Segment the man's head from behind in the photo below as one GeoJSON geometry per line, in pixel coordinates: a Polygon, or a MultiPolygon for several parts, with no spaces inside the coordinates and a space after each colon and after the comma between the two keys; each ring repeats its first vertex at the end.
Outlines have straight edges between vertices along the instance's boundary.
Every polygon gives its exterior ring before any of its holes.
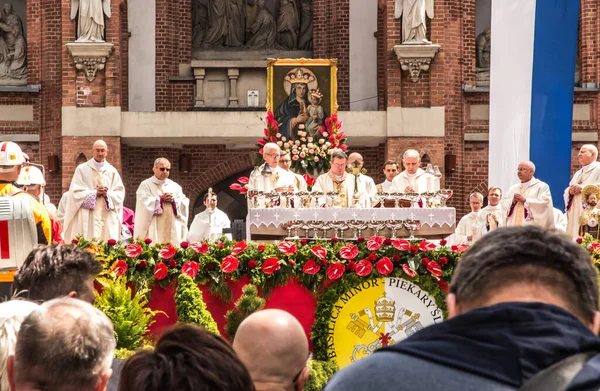
{"type": "Polygon", "coordinates": [[[453,317],[474,309],[507,302],[539,302],[556,305],[565,309],[576,317],[597,335],[600,324],[600,314],[598,310],[598,291],[597,272],[586,250],[580,247],[559,231],[544,231],[535,226],[501,228],[486,235],[468,250],[455,270],[447,299],[449,316],[453,317]]]}
{"type": "Polygon", "coordinates": [[[94,258],[92,254],[74,245],[61,245],[39,246],[30,253],[15,275],[12,287],[12,294],[27,298],[36,301],[45,301],[64,296],[71,296],[93,303],[95,298],[93,283],[96,276],[102,269],[102,265],[94,258]]]}
{"type": "Polygon", "coordinates": [[[46,302],[28,316],[22,324],[18,336],[14,356],[9,357],[7,368],[10,386],[13,391],[47,390],[68,391],[100,391],[105,389],[112,372],[111,367],[116,343],[112,324],[108,317],[90,304],[80,300],[65,297],[46,302]]]}
{"type": "Polygon", "coordinates": [[[205,330],[191,325],[179,325],[163,333],[153,350],[140,350],[127,361],[122,369],[119,390],[124,391],[168,391],[172,390],[183,391],[210,390],[239,391],[254,390],[250,375],[229,344],[220,337],[205,330]]]}
{"type": "Polygon", "coordinates": [[[310,371],[306,365],[308,356],[308,342],[303,329],[298,320],[283,310],[269,309],[253,313],[240,324],[233,343],[233,348],[250,372],[253,381],[257,390],[302,390],[310,371]]]}

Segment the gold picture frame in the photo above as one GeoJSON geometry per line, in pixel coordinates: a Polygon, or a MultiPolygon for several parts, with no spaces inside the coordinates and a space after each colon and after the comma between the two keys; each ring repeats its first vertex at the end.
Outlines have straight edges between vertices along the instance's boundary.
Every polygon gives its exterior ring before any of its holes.
{"type": "Polygon", "coordinates": [[[266,110],[272,112],[280,125],[281,133],[288,138],[293,138],[298,129],[298,123],[304,129],[304,123],[297,119],[298,113],[303,110],[307,113],[321,113],[316,120],[307,120],[307,130],[316,126],[321,125],[324,118],[328,117],[337,112],[338,108],[337,97],[337,59],[306,59],[267,59],[267,97],[266,110]],[[304,94],[301,99],[296,98],[297,91],[304,94]]]}

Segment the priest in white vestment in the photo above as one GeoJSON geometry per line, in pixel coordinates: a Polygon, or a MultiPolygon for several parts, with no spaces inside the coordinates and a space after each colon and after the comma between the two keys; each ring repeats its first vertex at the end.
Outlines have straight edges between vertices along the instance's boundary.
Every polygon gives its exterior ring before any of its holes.
{"type": "Polygon", "coordinates": [[[481,238],[487,231],[486,228],[486,223],[481,213],[481,208],[483,204],[483,195],[478,192],[470,193],[469,202],[472,212],[462,217],[455,231],[457,241],[461,244],[467,244],[471,245],[481,238]]]}
{"type": "Polygon", "coordinates": [[[67,243],[80,234],[87,240],[94,238],[102,240],[113,239],[117,240],[121,237],[122,213],[123,202],[125,193],[123,184],[120,176],[116,169],[105,160],[109,150],[107,145],[103,140],[99,140],[94,143],[92,152],[93,158],[77,167],[72,180],[66,202],[64,220],[65,233],[63,238],[67,243]]]}
{"type": "Polygon", "coordinates": [[[597,160],[598,154],[598,150],[594,145],[586,144],[581,147],[578,156],[578,161],[582,166],[574,175],[564,193],[564,198],[566,207],[567,233],[573,240],[579,236],[579,219],[585,208],[585,203],[581,195],[583,187],[592,184],[600,184],[600,164],[597,160]]]}
{"type": "Polygon", "coordinates": [[[354,184],[357,189],[360,196],[358,206],[362,208],[371,208],[376,201],[375,196],[377,192],[377,187],[373,179],[365,174],[362,173],[364,164],[363,156],[355,151],[349,155],[347,165],[350,172],[354,175],[356,179],[354,184]]]}
{"type": "Polygon", "coordinates": [[[403,155],[402,163],[405,169],[393,179],[393,183],[395,191],[404,193],[409,192],[413,192],[422,193],[427,191],[427,179],[431,177],[431,175],[427,173],[422,169],[420,167],[421,161],[419,152],[413,149],[408,149],[403,155]]]}
{"type": "Polygon", "coordinates": [[[551,229],[555,228],[553,206],[550,189],[547,184],[534,177],[535,169],[535,165],[530,161],[524,161],[519,164],[517,172],[520,182],[510,187],[507,193],[504,203],[503,208],[506,212],[506,226],[536,225],[543,229],[551,229]]]}
{"type": "Polygon", "coordinates": [[[332,200],[328,197],[320,197],[317,207],[323,207],[327,202],[327,206],[340,207],[352,207],[351,201],[354,194],[354,175],[347,172],[347,156],[342,150],[335,150],[331,156],[331,167],[330,171],[319,176],[313,186],[312,191],[327,193],[333,192],[337,193],[337,198],[332,200]],[[328,204],[332,201],[332,205],[328,204]]]}
{"type": "MultiPolygon", "coordinates": [[[[224,212],[217,208],[217,195],[209,191],[204,198],[204,204],[206,208],[204,211],[196,215],[190,227],[187,238],[190,243],[206,241],[215,241],[219,239],[223,233],[223,229],[232,227],[228,216],[224,212]]],[[[226,234],[226,235],[231,241],[231,234],[226,234]]]]}
{"type": "Polygon", "coordinates": [[[133,236],[140,239],[149,238],[156,243],[170,243],[176,246],[187,239],[187,227],[189,211],[189,200],[183,193],[181,186],[169,179],[171,164],[166,158],[157,158],[154,163],[153,169],[154,175],[141,183],[136,193],[136,202],[134,231],[133,236]]]}
{"type": "Polygon", "coordinates": [[[378,192],[392,193],[396,190],[393,184],[393,179],[399,174],[399,170],[398,163],[392,160],[389,160],[384,163],[383,172],[385,176],[385,181],[381,183],[376,185],[377,191],[378,192]]]}
{"type": "Polygon", "coordinates": [[[290,152],[283,152],[280,156],[278,164],[281,169],[286,171],[290,173],[294,176],[294,181],[295,187],[300,191],[307,191],[307,183],[303,176],[299,174],[297,174],[290,170],[291,166],[291,156],[290,152]]]}
{"type": "Polygon", "coordinates": [[[488,189],[488,205],[481,209],[480,213],[483,220],[486,224],[487,231],[491,232],[504,225],[504,215],[502,209],[501,201],[502,197],[502,192],[500,188],[495,186],[493,186],[488,189]]]}
{"type": "Polygon", "coordinates": [[[267,143],[263,148],[262,155],[265,163],[255,168],[250,175],[248,186],[248,190],[254,190],[268,192],[274,191],[278,192],[291,191],[296,192],[298,189],[295,184],[295,177],[292,172],[284,170],[278,165],[281,154],[281,149],[276,143],[267,143]]]}

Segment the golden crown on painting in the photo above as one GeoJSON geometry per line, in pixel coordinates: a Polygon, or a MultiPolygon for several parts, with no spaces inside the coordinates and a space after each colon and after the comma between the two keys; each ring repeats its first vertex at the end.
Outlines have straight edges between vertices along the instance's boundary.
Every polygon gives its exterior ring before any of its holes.
{"type": "Polygon", "coordinates": [[[315,81],[315,77],[311,73],[305,72],[298,68],[296,72],[290,72],[286,75],[284,79],[288,82],[293,84],[298,83],[302,83],[306,84],[311,83],[315,81]]]}
{"type": "Polygon", "coordinates": [[[385,296],[378,299],[375,303],[375,315],[377,320],[381,322],[390,322],[393,320],[395,312],[395,302],[385,296]]]}

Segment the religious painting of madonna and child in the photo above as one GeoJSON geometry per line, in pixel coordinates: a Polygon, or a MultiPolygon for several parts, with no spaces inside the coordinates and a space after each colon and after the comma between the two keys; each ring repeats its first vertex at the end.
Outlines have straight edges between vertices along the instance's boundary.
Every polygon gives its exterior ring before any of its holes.
{"type": "Polygon", "coordinates": [[[317,59],[281,59],[277,60],[269,59],[267,69],[267,110],[273,112],[275,118],[279,124],[279,133],[289,141],[303,137],[315,137],[319,132],[319,128],[324,125],[325,119],[337,111],[337,60],[317,59]]]}

